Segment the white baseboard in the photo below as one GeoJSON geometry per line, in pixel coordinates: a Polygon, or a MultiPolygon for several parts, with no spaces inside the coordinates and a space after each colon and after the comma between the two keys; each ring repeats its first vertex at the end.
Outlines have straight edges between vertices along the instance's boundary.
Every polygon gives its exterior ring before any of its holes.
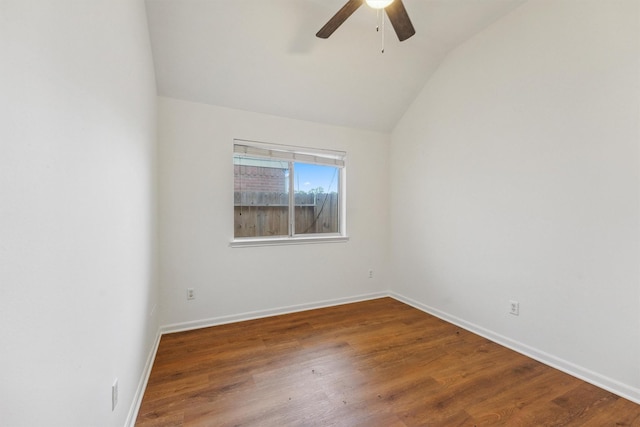
{"type": "Polygon", "coordinates": [[[261,318],[310,310],[320,308],[340,305],[368,300],[390,296],[388,292],[378,292],[349,297],[327,300],[311,303],[301,304],[270,309],[243,313],[235,315],[229,315],[194,321],[173,324],[162,326],[160,330],[162,334],[178,332],[219,325],[261,318]]]}
{"type": "Polygon", "coordinates": [[[590,370],[540,350],[534,348],[472,323],[396,293],[389,290],[388,296],[441,319],[488,339],[494,342],[556,369],[606,390],[631,401],[640,404],[640,389],[636,388],[590,370]]]}
{"type": "Polygon", "coordinates": [[[150,375],[160,342],[161,336],[160,330],[157,331],[155,342],[150,351],[137,388],[125,424],[126,427],[134,427],[135,423],[142,401],[150,375]]]}

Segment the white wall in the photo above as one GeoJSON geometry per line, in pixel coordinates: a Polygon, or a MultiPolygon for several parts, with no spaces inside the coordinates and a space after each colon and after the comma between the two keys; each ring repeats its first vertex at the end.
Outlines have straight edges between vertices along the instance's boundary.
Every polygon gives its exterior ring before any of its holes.
{"type": "Polygon", "coordinates": [[[246,317],[249,313],[270,311],[352,297],[388,289],[385,278],[388,242],[388,134],[360,131],[163,98],[159,98],[159,115],[160,237],[162,323],[173,328],[218,322],[227,316],[246,317]],[[233,174],[232,151],[234,138],[282,144],[341,150],[347,151],[347,216],[348,242],[281,246],[230,248],[229,244],[233,236],[233,174]],[[195,288],[196,300],[186,301],[186,288],[195,288]],[[367,278],[369,268],[374,269],[374,279],[367,278]]]}
{"type": "Polygon", "coordinates": [[[149,316],[157,300],[155,247],[155,85],[143,2],[130,0],[54,1],[0,0],[0,235],[0,424],[10,426],[124,426],[158,328],[157,315],[149,316]],[[111,412],[111,383],[119,377],[119,405],[111,412]]]}
{"type": "Polygon", "coordinates": [[[633,0],[538,0],[529,2],[453,51],[421,92],[392,135],[391,160],[392,250],[396,291],[425,308],[584,377],[640,401],[640,220],[639,151],[640,133],[639,1],[633,0]],[[520,317],[507,314],[510,299],[520,301],[520,317]]]}

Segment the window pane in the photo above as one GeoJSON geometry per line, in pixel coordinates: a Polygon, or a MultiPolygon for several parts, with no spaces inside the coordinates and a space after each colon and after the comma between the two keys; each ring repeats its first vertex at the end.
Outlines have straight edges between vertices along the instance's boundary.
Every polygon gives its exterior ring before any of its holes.
{"type": "Polygon", "coordinates": [[[288,162],[234,155],[234,237],[254,237],[287,236],[289,224],[289,194],[288,190],[289,170],[288,162]]]}
{"type": "Polygon", "coordinates": [[[340,232],[339,223],[339,188],[340,168],[336,167],[295,162],[294,166],[295,206],[295,234],[336,233],[340,232]]]}

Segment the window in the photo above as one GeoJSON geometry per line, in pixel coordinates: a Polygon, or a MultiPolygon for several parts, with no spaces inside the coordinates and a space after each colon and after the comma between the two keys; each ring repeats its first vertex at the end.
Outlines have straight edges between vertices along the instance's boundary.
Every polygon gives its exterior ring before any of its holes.
{"type": "Polygon", "coordinates": [[[271,145],[254,142],[234,140],[234,240],[231,244],[235,246],[276,243],[293,243],[346,240],[344,193],[345,153],[337,151],[319,150],[279,145],[271,145]]]}

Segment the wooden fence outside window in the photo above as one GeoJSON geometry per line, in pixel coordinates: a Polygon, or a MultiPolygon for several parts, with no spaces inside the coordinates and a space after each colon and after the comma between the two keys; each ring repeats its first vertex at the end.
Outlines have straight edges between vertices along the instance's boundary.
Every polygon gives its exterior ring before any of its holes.
{"type": "MultiPolygon", "coordinates": [[[[288,236],[289,193],[267,192],[235,192],[234,194],[234,234],[235,238],[244,237],[261,237],[288,236]]],[[[317,194],[295,193],[295,234],[339,233],[339,198],[337,193],[321,193],[317,194]]]]}

